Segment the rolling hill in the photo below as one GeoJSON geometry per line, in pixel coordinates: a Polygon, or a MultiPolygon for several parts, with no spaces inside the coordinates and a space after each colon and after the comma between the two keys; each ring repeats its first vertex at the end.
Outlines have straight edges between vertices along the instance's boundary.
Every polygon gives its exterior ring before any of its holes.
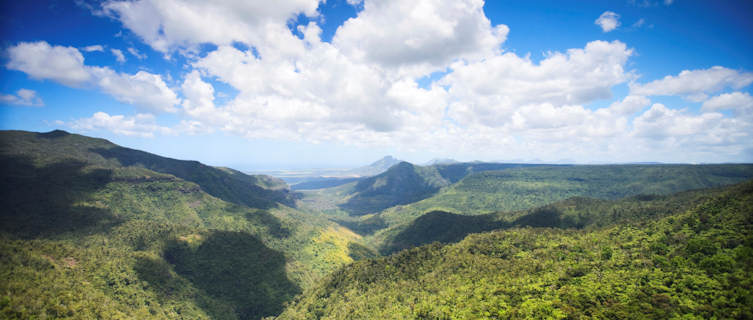
{"type": "Polygon", "coordinates": [[[366,242],[389,253],[396,237],[416,219],[429,212],[440,211],[463,215],[479,215],[526,210],[574,197],[584,197],[609,200],[640,195],[666,195],[681,191],[717,187],[741,182],[753,177],[753,164],[723,164],[719,165],[606,165],[572,166],[546,166],[514,167],[501,170],[482,171],[469,174],[457,182],[442,189],[431,197],[408,204],[391,207],[367,218],[348,222],[352,230],[368,230],[366,242]],[[378,222],[381,228],[367,228],[378,222]]]}
{"type": "Polygon", "coordinates": [[[317,215],[292,208],[296,197],[272,177],[250,176],[231,169],[210,167],[194,161],[180,161],[118,146],[107,141],[58,131],[44,133],[0,131],[0,208],[0,277],[0,317],[11,319],[46,318],[137,318],[254,319],[279,313],[284,303],[328,273],[356,258],[369,257],[369,251],[356,243],[360,236],[317,215]]]}
{"type": "Polygon", "coordinates": [[[473,318],[508,319],[538,318],[561,319],[575,318],[656,319],[685,318],[752,318],[753,295],[753,182],[744,183],[711,192],[708,197],[696,194],[684,194],[653,200],[637,198],[614,202],[596,202],[580,208],[576,205],[571,214],[611,219],[609,212],[589,213],[587,208],[610,207],[621,210],[622,223],[584,229],[538,228],[525,227],[470,235],[457,244],[443,246],[437,243],[402,251],[387,257],[356,262],[335,272],[318,286],[296,299],[277,319],[405,319],[469,319],[473,318]],[[689,209],[672,210],[672,204],[700,196],[689,209]],[[668,211],[645,210],[644,200],[665,207],[668,211]]]}
{"type": "Polygon", "coordinates": [[[359,180],[349,191],[350,197],[338,207],[356,216],[371,213],[375,213],[393,206],[412,203],[430,197],[436,193],[443,187],[451,185],[471,173],[512,168],[535,166],[524,164],[469,163],[440,164],[429,166],[417,166],[407,162],[400,162],[379,175],[359,180]]]}

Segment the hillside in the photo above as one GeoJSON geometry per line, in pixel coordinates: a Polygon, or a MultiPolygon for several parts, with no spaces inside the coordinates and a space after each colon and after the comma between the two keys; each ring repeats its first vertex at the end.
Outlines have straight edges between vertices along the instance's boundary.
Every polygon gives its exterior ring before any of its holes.
{"type": "Polygon", "coordinates": [[[0,133],[0,208],[0,278],[0,318],[13,319],[75,317],[80,318],[124,318],[255,319],[280,312],[284,303],[328,273],[356,258],[368,257],[370,253],[357,243],[359,236],[315,214],[301,212],[284,204],[292,203],[292,195],[273,178],[246,175],[231,169],[206,166],[196,162],[175,160],[117,146],[107,141],[61,132],[39,133],[13,131],[0,133]]]}
{"type": "Polygon", "coordinates": [[[400,162],[379,175],[359,180],[350,191],[351,196],[343,203],[339,207],[353,215],[361,215],[369,213],[375,213],[393,206],[412,203],[432,196],[442,188],[458,181],[471,173],[484,171],[533,166],[524,164],[469,163],[440,164],[429,166],[418,166],[405,162],[400,162]]]}
{"type": "MultiPolygon", "coordinates": [[[[558,319],[573,318],[658,319],[681,318],[731,318],[744,319],[753,317],[750,307],[753,295],[753,183],[747,182],[718,191],[687,210],[680,210],[668,215],[644,215],[640,206],[610,204],[624,210],[630,222],[586,230],[550,228],[519,228],[471,235],[456,244],[445,246],[434,244],[403,251],[388,257],[356,262],[334,273],[321,284],[298,299],[281,314],[277,319],[310,319],[324,317],[328,319],[400,319],[543,318],[558,319]]],[[[625,204],[642,201],[634,198],[625,204]]]]}
{"type": "Polygon", "coordinates": [[[591,229],[627,222],[637,219],[656,218],[684,212],[706,201],[722,192],[722,189],[703,189],[662,196],[642,195],[611,201],[576,197],[535,208],[516,212],[498,212],[480,215],[465,215],[439,211],[433,211],[420,216],[394,235],[387,238],[387,242],[382,244],[381,251],[386,254],[435,242],[448,243],[460,241],[470,234],[502,229],[529,227],[537,227],[591,229]]]}
{"type": "MultiPolygon", "coordinates": [[[[369,218],[373,221],[380,220],[384,228],[375,232],[367,241],[378,247],[393,241],[392,238],[417,218],[428,212],[441,211],[464,215],[478,215],[499,212],[511,212],[530,209],[574,197],[585,197],[599,199],[617,199],[639,195],[666,195],[681,191],[717,187],[741,182],[747,179],[753,178],[753,164],[725,164],[723,165],[614,165],[514,167],[503,170],[477,172],[467,175],[456,183],[444,188],[436,194],[421,201],[389,208],[369,218]]],[[[357,225],[361,221],[349,222],[357,225]]]]}
{"type": "Polygon", "coordinates": [[[74,160],[106,169],[122,167],[137,167],[174,176],[178,178],[198,184],[204,192],[229,202],[258,208],[275,206],[275,202],[293,206],[294,196],[282,187],[285,183],[273,177],[258,175],[247,175],[232,169],[211,167],[195,161],[186,161],[167,158],[141,151],[118,146],[106,140],[86,137],[57,130],[46,133],[37,133],[18,131],[4,131],[0,142],[4,155],[25,156],[30,157],[37,164],[46,164],[62,160],[74,160]]]}
{"type": "Polygon", "coordinates": [[[402,162],[393,166],[384,173],[358,181],[353,188],[350,198],[344,203],[339,206],[353,215],[361,215],[380,211],[391,206],[414,202],[425,198],[438,191],[442,187],[450,183],[440,176],[438,172],[432,168],[426,168],[413,165],[407,162],[402,162]]]}

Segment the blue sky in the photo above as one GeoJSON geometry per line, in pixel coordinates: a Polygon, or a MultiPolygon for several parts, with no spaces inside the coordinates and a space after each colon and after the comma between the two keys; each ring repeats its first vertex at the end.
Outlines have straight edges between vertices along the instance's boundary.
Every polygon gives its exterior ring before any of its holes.
{"type": "Polygon", "coordinates": [[[359,166],[389,154],[418,164],[433,158],[494,161],[565,160],[583,163],[645,161],[684,162],[753,162],[753,85],[753,4],[749,1],[492,1],[485,4],[477,0],[395,1],[350,1],[281,0],[271,7],[267,2],[195,1],[182,0],[82,1],[6,1],[0,4],[1,65],[0,72],[0,129],[43,131],[58,129],[105,138],[119,144],[167,156],[250,170],[290,169],[359,166]]]}

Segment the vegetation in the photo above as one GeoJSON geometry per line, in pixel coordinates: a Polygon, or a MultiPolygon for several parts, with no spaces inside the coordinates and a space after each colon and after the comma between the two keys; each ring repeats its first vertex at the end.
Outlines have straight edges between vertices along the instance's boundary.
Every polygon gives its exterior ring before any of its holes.
{"type": "Polygon", "coordinates": [[[463,163],[427,166],[416,166],[407,162],[400,162],[381,174],[360,180],[349,190],[350,196],[339,207],[355,216],[378,212],[384,209],[398,205],[412,203],[429,197],[437,192],[442,188],[456,182],[471,173],[492,170],[500,170],[509,168],[535,166],[522,164],[470,163],[463,163]]]}
{"type": "Polygon", "coordinates": [[[433,211],[419,217],[404,228],[399,228],[395,235],[387,238],[389,242],[383,243],[381,251],[385,254],[434,242],[447,243],[460,241],[469,234],[501,229],[528,227],[539,227],[589,229],[598,228],[633,221],[638,219],[655,218],[684,212],[720,193],[722,189],[704,189],[696,191],[689,191],[666,196],[641,195],[613,201],[576,197],[540,207],[516,212],[501,212],[479,215],[462,215],[439,211],[433,211]]]}
{"type": "Polygon", "coordinates": [[[464,163],[422,167],[403,162],[376,176],[325,189],[290,192],[285,183],[272,177],[247,175],[233,169],[212,167],[195,162],[170,159],[118,146],[106,141],[58,131],[43,133],[0,131],[0,278],[0,319],[78,318],[145,319],[254,319],[279,315],[280,319],[336,318],[422,318],[441,319],[490,318],[751,318],[753,266],[753,181],[721,188],[753,177],[752,165],[564,166],[464,163]],[[396,254],[380,259],[378,252],[396,254]]]}
{"type": "Polygon", "coordinates": [[[17,319],[70,317],[83,319],[98,318],[121,318],[254,319],[279,313],[284,303],[328,273],[366,253],[355,244],[359,236],[321,217],[285,206],[291,199],[276,179],[245,175],[234,170],[169,159],[116,146],[106,141],[56,131],[50,133],[0,132],[0,208],[0,298],[0,318],[17,319]],[[254,194],[251,200],[243,198],[245,194],[254,194]],[[115,155],[102,151],[116,149],[115,155]]]}
{"type": "Polygon", "coordinates": [[[584,197],[600,199],[617,199],[639,195],[666,195],[681,191],[717,187],[741,182],[747,179],[753,178],[753,164],[730,164],[726,165],[609,165],[587,166],[544,166],[509,168],[501,171],[487,171],[470,174],[456,183],[444,188],[432,197],[413,203],[389,208],[376,215],[387,227],[374,233],[366,240],[376,248],[395,241],[392,238],[423,214],[434,211],[442,211],[465,215],[479,215],[500,212],[509,212],[530,209],[574,197],[584,197]]]}
{"type": "MultiPolygon", "coordinates": [[[[444,246],[437,243],[407,250],[388,257],[356,262],[332,274],[320,285],[300,297],[280,315],[277,319],[342,319],[349,318],[396,319],[412,318],[421,319],[595,318],[632,319],[643,318],[666,319],[753,318],[753,226],[753,182],[747,182],[715,193],[707,199],[701,199],[689,210],[680,210],[667,216],[643,215],[643,206],[624,208],[625,223],[583,230],[552,228],[518,228],[471,235],[457,244],[444,246]]],[[[696,197],[688,194],[679,197],[696,197]]]]}

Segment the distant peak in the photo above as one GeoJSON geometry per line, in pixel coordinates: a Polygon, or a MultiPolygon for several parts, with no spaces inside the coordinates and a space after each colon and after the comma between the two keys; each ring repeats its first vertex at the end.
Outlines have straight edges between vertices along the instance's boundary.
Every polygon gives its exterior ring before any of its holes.
{"type": "Polygon", "coordinates": [[[384,166],[388,167],[394,164],[399,162],[400,160],[397,159],[390,155],[388,155],[371,164],[370,166],[384,166]]]}

